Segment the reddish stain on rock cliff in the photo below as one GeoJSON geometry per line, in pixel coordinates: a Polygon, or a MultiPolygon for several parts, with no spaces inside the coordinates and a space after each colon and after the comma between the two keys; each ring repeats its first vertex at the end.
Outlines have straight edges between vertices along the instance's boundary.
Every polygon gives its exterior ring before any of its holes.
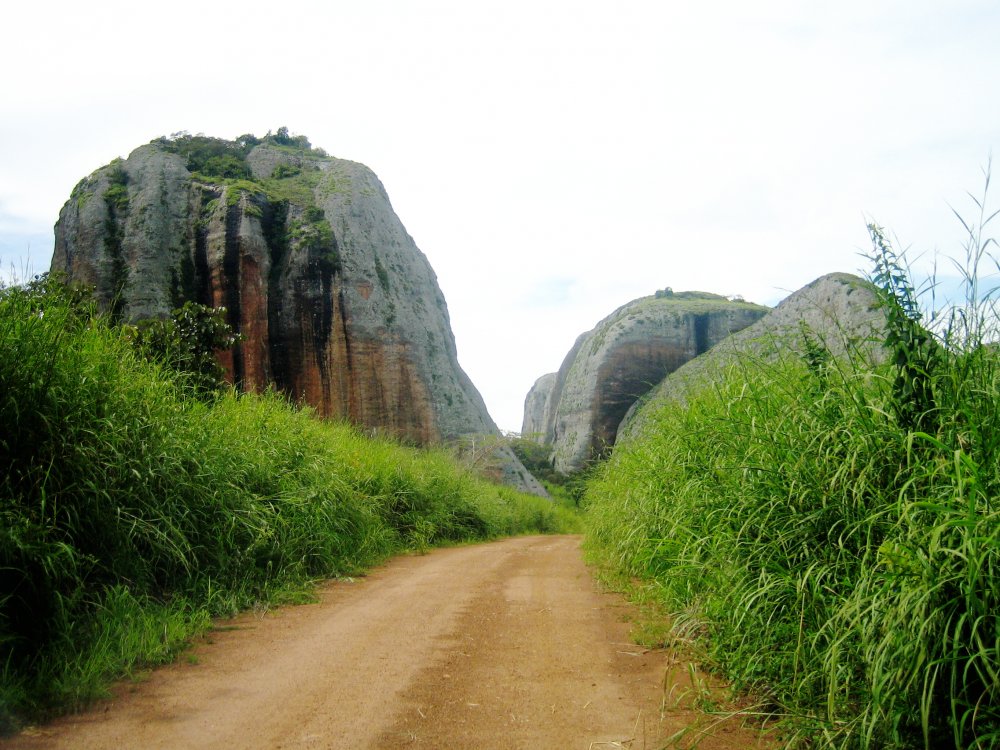
{"type": "MultiPolygon", "coordinates": [[[[458,365],[446,307],[431,268],[397,219],[377,178],[362,165],[306,151],[296,155],[262,146],[249,162],[274,167],[289,160],[298,175],[308,174],[313,198],[279,199],[262,184],[216,182],[191,173],[182,157],[156,141],[133,152],[126,161],[100,169],[79,184],[59,216],[52,268],[96,287],[98,300],[109,308],[117,304],[126,320],[163,316],[187,299],[226,309],[228,321],[244,340],[218,357],[233,383],[257,393],[273,386],[325,417],[339,418],[419,445],[464,435],[497,432],[478,393],[458,365]],[[116,205],[106,198],[112,183],[126,186],[128,200],[116,205]]],[[[266,182],[270,173],[253,176],[266,182]]]]}

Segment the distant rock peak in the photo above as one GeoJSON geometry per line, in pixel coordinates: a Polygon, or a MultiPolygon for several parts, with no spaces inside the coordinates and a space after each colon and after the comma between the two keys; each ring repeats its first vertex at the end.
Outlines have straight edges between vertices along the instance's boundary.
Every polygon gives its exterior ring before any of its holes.
{"type": "Polygon", "coordinates": [[[766,314],[768,308],[704,292],[674,292],[668,288],[619,307],[593,329],[579,337],[558,371],[538,379],[526,398],[522,434],[553,447],[554,468],[564,474],[580,469],[593,459],[605,454],[615,443],[620,423],[635,403],[659,383],[668,374],[704,352],[735,331],[741,330],[766,314]]]}
{"type": "Polygon", "coordinates": [[[884,339],[885,312],[871,283],[851,274],[832,273],[820,277],[788,296],[764,317],[722,341],[718,345],[669,374],[643,400],[632,407],[619,426],[618,440],[628,439],[641,432],[647,422],[644,415],[668,402],[683,403],[691,393],[724,376],[726,369],[743,357],[750,357],[756,363],[772,361],[787,355],[805,356],[808,340],[818,343],[834,357],[843,357],[850,351],[852,356],[865,355],[876,361],[886,356],[881,343],[884,339]]]}

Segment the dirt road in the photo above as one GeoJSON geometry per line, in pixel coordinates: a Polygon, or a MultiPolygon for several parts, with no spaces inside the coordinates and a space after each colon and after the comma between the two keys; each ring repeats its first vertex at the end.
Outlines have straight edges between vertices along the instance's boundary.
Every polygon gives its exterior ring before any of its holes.
{"type": "Polygon", "coordinates": [[[169,750],[203,748],[434,748],[659,749],[672,734],[696,722],[701,729],[680,746],[701,738],[703,749],[757,747],[757,735],[731,720],[710,728],[710,738],[701,734],[712,722],[685,707],[691,694],[686,669],[665,652],[649,652],[628,642],[629,607],[618,596],[602,591],[581,559],[578,536],[520,538],[400,558],[353,582],[336,581],[322,588],[319,603],[242,616],[218,629],[179,664],[155,671],[146,681],[120,686],[115,698],[87,713],[32,730],[0,745],[18,750],[41,748],[161,748],[169,750]]]}

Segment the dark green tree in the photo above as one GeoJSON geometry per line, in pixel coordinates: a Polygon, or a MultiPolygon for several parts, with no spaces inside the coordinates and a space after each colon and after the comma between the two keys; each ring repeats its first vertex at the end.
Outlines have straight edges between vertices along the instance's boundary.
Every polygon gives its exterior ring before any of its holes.
{"type": "Polygon", "coordinates": [[[137,323],[135,340],[140,349],[148,356],[179,372],[201,394],[213,394],[226,386],[224,369],[219,363],[215,353],[231,348],[242,339],[225,320],[226,308],[213,308],[188,301],[180,308],[174,309],[168,319],[148,319],[137,323]]]}

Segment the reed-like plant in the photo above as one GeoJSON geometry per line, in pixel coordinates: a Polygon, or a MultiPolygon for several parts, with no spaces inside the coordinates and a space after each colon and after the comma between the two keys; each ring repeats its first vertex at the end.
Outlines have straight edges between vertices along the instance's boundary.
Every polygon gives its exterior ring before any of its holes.
{"type": "Polygon", "coordinates": [[[975,230],[968,231],[964,304],[951,306],[945,326],[927,329],[907,270],[879,227],[872,226],[873,274],[885,314],[884,363],[875,364],[849,345],[847,358],[834,357],[815,334],[776,362],[745,356],[684,401],[660,404],[640,438],[621,444],[587,492],[588,547],[628,574],[655,579],[673,618],[678,641],[699,637],[705,658],[741,688],[759,693],[781,720],[779,733],[789,747],[882,748],[990,748],[1000,744],[1000,431],[1000,353],[994,344],[997,317],[982,274],[992,258],[984,196],[975,230]]]}

